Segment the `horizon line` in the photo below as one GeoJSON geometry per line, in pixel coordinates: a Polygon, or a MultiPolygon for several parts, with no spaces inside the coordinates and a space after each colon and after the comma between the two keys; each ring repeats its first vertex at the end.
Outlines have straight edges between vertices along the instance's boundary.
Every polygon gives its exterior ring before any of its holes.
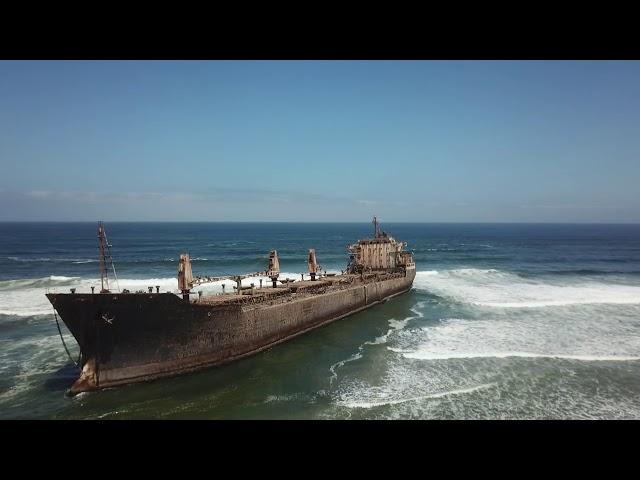
{"type": "MultiPolygon", "coordinates": [[[[272,220],[261,220],[259,221],[249,220],[135,220],[23,220],[0,220],[0,224],[19,223],[25,224],[34,223],[62,224],[67,223],[97,223],[100,221],[113,224],[122,223],[162,223],[195,224],[231,223],[238,224],[348,224],[369,224],[373,222],[369,221],[346,221],[342,220],[330,221],[308,221],[290,220],[286,221],[272,220]]],[[[518,225],[640,225],[640,221],[605,222],[597,221],[382,221],[379,223],[398,224],[470,224],[480,225],[484,224],[489,225],[503,224],[518,225]]]]}

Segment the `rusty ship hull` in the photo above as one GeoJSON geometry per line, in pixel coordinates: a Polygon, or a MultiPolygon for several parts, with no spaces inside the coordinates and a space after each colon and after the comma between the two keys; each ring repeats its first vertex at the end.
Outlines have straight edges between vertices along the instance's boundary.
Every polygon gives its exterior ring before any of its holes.
{"type": "Polygon", "coordinates": [[[230,362],[256,353],[309,331],[373,306],[410,290],[415,276],[415,264],[410,267],[381,272],[338,275],[242,292],[217,295],[186,301],[172,293],[49,293],[48,298],[76,340],[81,350],[81,374],[70,390],[71,394],[168,377],[230,362]]]}

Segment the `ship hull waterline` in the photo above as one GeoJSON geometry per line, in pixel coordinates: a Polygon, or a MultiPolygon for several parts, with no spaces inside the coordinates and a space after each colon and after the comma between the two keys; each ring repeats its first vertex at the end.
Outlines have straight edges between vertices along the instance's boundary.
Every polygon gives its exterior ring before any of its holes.
{"type": "Polygon", "coordinates": [[[221,365],[253,355],[315,329],[364,310],[407,292],[411,289],[416,270],[409,270],[404,277],[358,285],[345,289],[255,308],[237,305],[215,306],[184,301],[172,293],[126,294],[46,294],[80,347],[82,373],[67,392],[72,395],[83,392],[154,380],[159,378],[175,376],[221,365]]]}

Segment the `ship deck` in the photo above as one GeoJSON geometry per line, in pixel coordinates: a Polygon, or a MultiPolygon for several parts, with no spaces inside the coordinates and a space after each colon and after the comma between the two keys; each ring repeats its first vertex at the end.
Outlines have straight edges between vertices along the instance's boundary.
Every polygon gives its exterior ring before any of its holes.
{"type": "Polygon", "coordinates": [[[274,289],[272,285],[245,289],[240,292],[211,294],[189,301],[193,304],[198,305],[217,306],[238,304],[246,305],[270,303],[271,304],[328,292],[345,289],[350,287],[405,276],[399,273],[379,272],[371,272],[363,275],[349,274],[330,276],[324,276],[316,280],[299,280],[286,284],[277,285],[274,289]]]}

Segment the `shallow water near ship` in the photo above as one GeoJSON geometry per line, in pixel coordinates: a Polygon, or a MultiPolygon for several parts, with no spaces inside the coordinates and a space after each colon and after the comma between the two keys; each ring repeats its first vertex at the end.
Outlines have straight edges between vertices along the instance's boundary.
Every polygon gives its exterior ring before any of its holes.
{"type": "MultiPolygon", "coordinates": [[[[99,285],[95,223],[4,223],[0,225],[0,418],[107,419],[272,419],[315,419],[640,418],[640,225],[383,224],[383,229],[413,248],[418,272],[411,292],[236,363],[192,374],[71,397],[63,395],[77,375],[61,344],[45,291],[90,291],[90,285],[99,285]]],[[[290,276],[306,270],[306,249],[315,247],[319,263],[329,271],[341,271],[347,262],[345,245],[371,234],[371,224],[115,223],[106,225],[115,260],[120,288],[141,289],[159,284],[162,290],[175,290],[178,253],[190,251],[194,273],[213,276],[260,271],[265,269],[270,249],[278,249],[282,270],[290,276]]],[[[63,325],[62,329],[72,354],[77,354],[77,346],[63,325]]]]}

